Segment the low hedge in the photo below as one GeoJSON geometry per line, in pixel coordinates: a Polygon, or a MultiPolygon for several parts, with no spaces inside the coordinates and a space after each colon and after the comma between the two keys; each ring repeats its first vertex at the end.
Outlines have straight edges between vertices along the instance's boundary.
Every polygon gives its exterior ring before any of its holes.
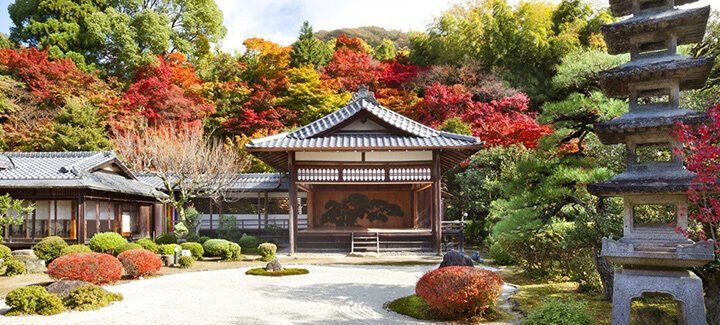
{"type": "Polygon", "coordinates": [[[95,310],[109,305],[113,302],[122,300],[123,298],[122,294],[108,292],[100,287],[99,286],[90,284],[78,287],[78,288],[70,292],[67,298],[63,299],[63,303],[68,309],[85,311],[86,310],[95,310]]]}
{"type": "Polygon", "coordinates": [[[119,254],[118,257],[127,275],[132,278],[136,278],[156,273],[160,270],[163,264],[161,259],[156,254],[144,249],[131,249],[119,254]]]}
{"type": "Polygon", "coordinates": [[[522,323],[522,325],[539,325],[543,324],[566,325],[586,325],[595,324],[592,317],[588,313],[585,306],[582,302],[572,301],[561,301],[557,299],[549,299],[543,302],[541,306],[529,314],[527,318],[522,323]]]}
{"type": "Polygon", "coordinates": [[[87,246],[82,244],[73,244],[75,245],[70,245],[66,247],[62,250],[61,256],[67,255],[73,253],[88,253],[93,251],[87,246]]]}
{"type": "Polygon", "coordinates": [[[136,244],[140,245],[142,248],[150,251],[154,253],[158,253],[158,246],[155,242],[148,238],[143,238],[136,241],[136,244]]]}
{"type": "Polygon", "coordinates": [[[192,255],[192,257],[196,260],[202,259],[202,257],[204,253],[203,245],[196,242],[188,242],[181,244],[181,247],[190,251],[192,255]]]}
{"type": "Polygon", "coordinates": [[[89,245],[93,252],[113,254],[117,248],[128,243],[126,239],[119,234],[114,232],[104,232],[95,234],[91,239],[89,245]]]}
{"type": "Polygon", "coordinates": [[[181,256],[179,259],[178,263],[180,268],[189,268],[194,264],[195,260],[192,256],[181,256]]]}
{"type": "Polygon", "coordinates": [[[18,260],[12,259],[8,259],[2,263],[2,266],[5,270],[4,276],[12,276],[25,274],[26,272],[25,264],[18,260]]]}
{"type": "Polygon", "coordinates": [[[140,245],[136,243],[126,243],[116,248],[114,252],[114,255],[118,256],[120,254],[126,251],[137,249],[141,250],[145,249],[140,245]]]}
{"type": "Polygon", "coordinates": [[[276,255],[277,247],[275,244],[269,243],[262,243],[257,248],[262,260],[266,262],[272,261],[275,257],[276,255]]]}
{"type": "Polygon", "coordinates": [[[8,293],[5,299],[5,304],[11,308],[5,315],[9,316],[20,315],[50,315],[57,314],[65,310],[61,299],[57,296],[48,292],[43,286],[27,286],[15,289],[8,293]]]}
{"type": "Polygon", "coordinates": [[[108,254],[92,252],[94,253],[76,253],[63,256],[56,259],[48,265],[48,275],[56,279],[80,280],[96,284],[104,284],[114,282],[121,278],[123,267],[120,261],[114,256],[108,254]]]}
{"type": "Polygon", "coordinates": [[[280,276],[299,275],[308,274],[310,270],[299,268],[286,268],[281,271],[277,271],[273,272],[271,271],[267,271],[263,268],[253,268],[246,271],[246,275],[265,276],[280,276]]]}
{"type": "Polygon", "coordinates": [[[178,240],[177,236],[173,233],[167,233],[161,235],[156,238],[155,242],[160,245],[169,244],[177,244],[178,240]]]}
{"type": "Polygon", "coordinates": [[[62,256],[62,250],[69,245],[60,237],[56,236],[49,236],[44,238],[37,243],[33,246],[33,250],[36,256],[41,259],[46,261],[48,263],[61,256],[62,256]]]}

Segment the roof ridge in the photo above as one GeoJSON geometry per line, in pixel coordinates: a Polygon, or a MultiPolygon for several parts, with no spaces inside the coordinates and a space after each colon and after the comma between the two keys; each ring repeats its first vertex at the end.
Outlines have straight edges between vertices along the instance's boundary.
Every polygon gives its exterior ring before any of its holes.
{"type": "Polygon", "coordinates": [[[441,136],[445,136],[451,138],[460,140],[475,141],[480,141],[480,139],[474,136],[471,136],[454,133],[445,131],[438,131],[441,136]]]}
{"type": "Polygon", "coordinates": [[[78,176],[86,172],[93,167],[103,164],[116,158],[115,151],[98,151],[93,154],[76,161],[68,165],[60,167],[60,171],[63,173],[71,172],[78,176]]]}
{"type": "Polygon", "coordinates": [[[10,157],[24,157],[47,158],[72,157],[88,157],[94,155],[98,153],[107,152],[115,152],[110,150],[111,151],[60,151],[38,152],[26,152],[12,151],[0,152],[0,155],[4,155],[10,157]]]}

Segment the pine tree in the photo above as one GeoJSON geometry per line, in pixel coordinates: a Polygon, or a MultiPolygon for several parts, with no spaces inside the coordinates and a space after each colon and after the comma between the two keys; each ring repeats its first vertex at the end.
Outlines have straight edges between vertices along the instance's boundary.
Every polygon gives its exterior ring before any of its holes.
{"type": "Polygon", "coordinates": [[[299,36],[297,41],[292,44],[291,61],[291,65],[294,67],[302,67],[300,66],[311,64],[318,68],[324,66],[332,58],[332,50],[329,46],[318,39],[314,34],[312,27],[308,21],[304,21],[303,26],[301,27],[299,36]]]}
{"type": "Polygon", "coordinates": [[[98,109],[90,103],[81,98],[71,98],[55,118],[54,122],[46,131],[46,141],[38,145],[42,150],[51,151],[88,151],[107,150],[112,148],[112,143],[109,139],[105,127],[104,119],[98,113],[98,109]]]}

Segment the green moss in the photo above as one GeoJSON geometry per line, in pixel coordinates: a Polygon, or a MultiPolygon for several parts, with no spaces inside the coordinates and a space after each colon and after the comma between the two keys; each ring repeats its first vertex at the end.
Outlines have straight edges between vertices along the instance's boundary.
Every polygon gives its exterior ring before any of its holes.
{"type": "Polygon", "coordinates": [[[281,271],[273,272],[266,271],[264,268],[253,268],[246,272],[247,275],[264,276],[277,276],[300,275],[307,274],[310,272],[306,269],[298,268],[286,268],[281,271]]]}
{"type": "Polygon", "coordinates": [[[425,320],[433,320],[435,319],[429,310],[426,301],[414,294],[409,296],[403,297],[389,302],[385,304],[385,308],[400,314],[412,317],[416,319],[425,320]]]}

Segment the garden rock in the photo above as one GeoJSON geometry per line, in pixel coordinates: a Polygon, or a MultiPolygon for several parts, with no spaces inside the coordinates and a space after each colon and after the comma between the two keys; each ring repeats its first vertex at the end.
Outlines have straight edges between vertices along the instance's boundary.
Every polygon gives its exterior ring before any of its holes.
{"type": "Polygon", "coordinates": [[[47,271],[46,265],[44,260],[38,259],[30,249],[31,255],[27,254],[23,254],[15,255],[15,252],[13,252],[15,259],[23,263],[25,267],[27,273],[42,273],[47,271]]]}
{"type": "Polygon", "coordinates": [[[12,251],[12,255],[15,257],[24,257],[33,259],[37,259],[37,257],[32,249],[20,249],[22,250],[18,250],[12,251]]]}
{"type": "Polygon", "coordinates": [[[88,282],[77,280],[68,280],[64,279],[53,283],[46,287],[47,291],[56,295],[63,299],[68,297],[71,292],[76,289],[82,286],[91,284],[88,282]]]}
{"type": "Polygon", "coordinates": [[[282,271],[283,269],[282,265],[279,262],[277,258],[274,259],[266,265],[265,270],[269,272],[275,272],[282,271]]]}
{"type": "Polygon", "coordinates": [[[450,266],[474,266],[473,261],[466,255],[455,250],[450,250],[444,254],[442,263],[440,264],[439,268],[442,268],[450,266]]]}

